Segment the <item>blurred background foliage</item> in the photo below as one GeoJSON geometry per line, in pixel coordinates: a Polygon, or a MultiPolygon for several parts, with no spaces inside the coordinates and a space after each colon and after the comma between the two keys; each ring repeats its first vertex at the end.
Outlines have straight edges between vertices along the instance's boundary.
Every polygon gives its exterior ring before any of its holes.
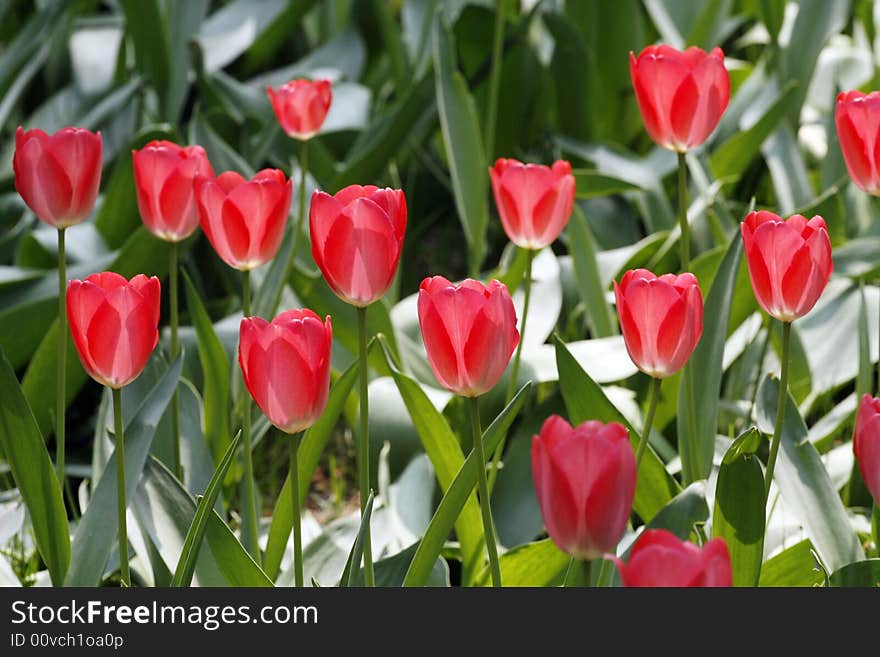
{"type": "MultiPolygon", "coordinates": [[[[835,492],[847,529],[865,538],[869,499],[854,469],[849,439],[856,392],[871,388],[870,363],[877,361],[880,238],[875,201],[849,183],[833,127],[834,98],[841,89],[878,87],[880,3],[865,0],[614,0],[0,0],[0,344],[19,376],[40,428],[50,440],[54,403],[56,259],[54,231],[39,224],[14,191],[11,162],[17,125],[51,131],[72,124],[103,132],[103,191],[92,220],[68,231],[69,278],[104,269],[167,276],[167,246],[140,227],[129,151],[155,138],[202,144],[217,172],[277,167],[298,179],[297,146],[278,127],[263,88],[300,76],[332,78],[335,96],[328,120],[310,151],[309,187],[333,192],[352,182],[405,189],[410,218],[398,280],[386,300],[370,308],[370,321],[466,452],[469,447],[462,407],[435,386],[420,343],[413,294],[426,274],[498,276],[514,290],[522,279],[526,258],[509,247],[491,200],[487,168],[497,156],[546,163],[565,157],[576,167],[578,205],[560,242],[539,255],[521,379],[535,381],[535,390],[511,433],[492,499],[502,545],[511,549],[540,537],[542,524],[531,482],[529,439],[550,412],[571,412],[550,337],[554,331],[621,415],[638,428],[647,385],[627,358],[610,301],[610,282],[628,268],[645,265],[659,272],[678,270],[674,154],[656,147],[645,133],[632,91],[627,56],[654,42],[724,48],[732,85],[731,105],[708,144],[687,156],[695,271],[706,294],[749,206],[825,216],[835,249],[836,275],[816,310],[795,325],[792,390],[816,450],[823,487],[835,492]],[[499,11],[503,22],[503,61],[494,147],[485,131],[493,28],[499,11]]],[[[182,388],[188,489],[200,493],[229,440],[228,391],[238,389],[233,362],[240,304],[238,280],[199,233],[187,242],[183,268],[193,283],[183,313],[185,356],[182,388]]],[[[371,359],[371,435],[381,511],[374,515],[375,554],[395,555],[423,533],[439,496],[423,446],[430,428],[421,426],[378,348],[371,359]]],[[[777,370],[778,337],[757,312],[744,266],[727,272],[732,307],[723,352],[719,421],[709,432],[709,484],[681,493],[692,522],[707,522],[719,465],[733,438],[752,423],[762,375],[777,370]]],[[[354,393],[346,402],[312,485],[305,574],[325,583],[338,578],[345,560],[342,537],[358,531],[351,513],[351,430],[357,415],[354,393]]],[[[69,499],[74,523],[108,454],[107,403],[71,354],[68,377],[70,470],[84,482],[69,499]]],[[[810,528],[792,495],[776,504],[764,543],[764,583],[814,583],[816,552],[830,570],[839,557],[810,528]]],[[[256,278],[270,291],[283,285],[282,307],[305,305],[334,316],[336,371],[351,363],[356,336],[353,312],[335,299],[317,273],[305,238],[289,281],[271,264],[256,278]]],[[[682,471],[679,382],[677,375],[665,381],[651,444],[673,478],[671,493],[706,476],[682,471]]],[[[162,503],[146,483],[137,494],[156,504],[136,503],[141,577],[161,583],[162,503]]],[[[286,449],[263,421],[255,454],[267,516],[282,483],[286,449]]],[[[545,540],[506,554],[506,581],[538,555],[547,568],[543,583],[556,582],[565,563],[545,540]]],[[[14,489],[8,491],[0,517],[0,544],[15,538],[28,556],[14,489]]],[[[126,390],[128,408],[137,408],[167,366],[161,352],[147,375],[126,390]]],[[[159,460],[168,457],[168,419],[160,424],[151,450],[159,460]]],[[[483,404],[485,426],[503,407],[501,392],[483,404]]],[[[235,527],[234,469],[224,499],[235,527]]],[[[31,577],[36,566],[16,557],[16,570],[31,577]]],[[[455,543],[446,550],[456,582],[455,543]]],[[[637,514],[647,523],[658,509],[645,507],[637,514]]],[[[445,582],[450,575],[440,563],[435,576],[445,582]]]]}

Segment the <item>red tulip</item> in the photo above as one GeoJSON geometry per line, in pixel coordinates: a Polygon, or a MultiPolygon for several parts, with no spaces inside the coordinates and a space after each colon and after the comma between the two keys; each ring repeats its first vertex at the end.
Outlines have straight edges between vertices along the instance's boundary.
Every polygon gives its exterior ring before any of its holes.
{"type": "Polygon", "coordinates": [[[880,195],[880,92],[876,91],[866,94],[859,91],[840,92],[837,98],[835,117],[839,142],[850,176],[857,186],[870,194],[880,195]]]}
{"type": "Polygon", "coordinates": [[[671,532],[661,529],[645,530],[637,540],[631,551],[628,564],[615,558],[624,587],[732,587],[732,576],[729,551],[723,539],[715,538],[708,541],[701,548],[692,543],[680,540],[671,532]]]}
{"type": "Polygon", "coordinates": [[[295,79],[275,89],[267,85],[266,90],[279,124],[289,137],[307,141],[319,131],[329,110],[332,99],[332,83],[328,80],[317,80],[295,79]]]}
{"type": "Polygon", "coordinates": [[[111,272],[91,274],[85,281],[69,280],[67,291],[67,315],[74,344],[84,368],[93,379],[111,388],[121,388],[139,376],[145,367],[158,340],[158,325],[160,309],[160,283],[158,278],[140,274],[128,281],[121,275],[111,272]]]}
{"type": "Polygon", "coordinates": [[[593,559],[615,549],[626,528],[635,492],[637,473],[636,463],[626,429],[618,423],[603,424],[597,421],[589,421],[573,428],[565,419],[553,414],[544,422],[540,434],[533,437],[531,453],[533,477],[539,503],[549,536],[560,549],[581,560],[593,559]]]}
{"type": "Polygon", "coordinates": [[[100,133],[93,133],[85,129],[70,127],[62,129],[50,136],[38,129],[25,131],[20,126],[16,132],[16,145],[13,163],[16,189],[25,202],[41,221],[60,229],[83,222],[93,211],[101,179],[102,155],[102,141],[100,133]]]}
{"type": "Polygon", "coordinates": [[[667,274],[658,277],[646,269],[635,269],[625,273],[619,284],[614,283],[614,289],[621,327],[627,350],[632,360],[640,370],[653,377],[660,378],[670,376],[682,368],[699,342],[703,328],[703,300],[697,280],[691,272],[679,275],[667,274]]]}
{"type": "Polygon", "coordinates": [[[247,271],[263,265],[274,257],[277,252],[283,237],[283,229],[289,213],[292,190],[291,184],[279,169],[266,169],[258,172],[249,182],[236,172],[226,172],[215,178],[198,176],[194,185],[201,226],[218,255],[230,266],[241,271],[247,271]]]}
{"type": "Polygon", "coordinates": [[[407,208],[404,193],[400,190],[370,186],[353,185],[340,190],[334,197],[319,190],[313,193],[309,215],[313,257],[329,285],[340,298],[355,306],[365,307],[383,296],[393,281],[399,263],[407,220],[407,208]]]}
{"type": "Polygon", "coordinates": [[[149,231],[161,239],[172,242],[178,242],[190,236],[199,225],[199,217],[194,192],[194,179],[198,176],[214,177],[214,171],[202,146],[182,147],[168,141],[152,141],[141,149],[132,151],[132,158],[138,204],[142,220],[149,231]]]}
{"type": "Polygon", "coordinates": [[[864,394],[857,412],[855,429],[853,441],[853,449],[864,481],[877,504],[880,504],[880,399],[864,394]]]}
{"type": "Polygon", "coordinates": [[[729,76],[724,64],[724,54],[719,47],[708,53],[697,47],[691,47],[683,52],[667,45],[647,46],[637,57],[630,52],[630,71],[639,108],[648,133],[658,145],[674,151],[685,152],[704,143],[716,127],[729,102],[730,92],[729,76]]]}
{"type": "Polygon", "coordinates": [[[575,189],[575,180],[571,173],[571,166],[567,161],[557,160],[551,167],[533,164],[524,164],[514,159],[498,159],[489,172],[497,208],[505,231],[509,239],[518,246],[529,249],[541,249],[553,243],[567,224],[573,208],[575,189]]]}
{"type": "Polygon", "coordinates": [[[259,317],[242,318],[240,327],[239,360],[245,384],[256,403],[276,427],[289,434],[297,433],[311,426],[321,415],[326,405],[329,392],[332,333],[330,317],[323,322],[310,309],[284,311],[270,323],[259,317]]]}
{"type": "Polygon", "coordinates": [[[420,287],[418,305],[419,322],[429,361],[436,378],[444,388],[465,397],[476,397],[492,389],[500,379],[520,338],[517,328],[516,311],[506,286],[495,280],[486,285],[470,279],[455,285],[440,275],[422,280],[420,287]]]}
{"type": "Polygon", "coordinates": [[[808,313],[813,307],[827,284],[833,269],[830,240],[824,219],[818,215],[809,220],[799,214],[784,220],[769,211],[751,212],[741,224],[745,252],[754,293],[760,305],[769,315],[783,322],[790,322],[808,313]]]}

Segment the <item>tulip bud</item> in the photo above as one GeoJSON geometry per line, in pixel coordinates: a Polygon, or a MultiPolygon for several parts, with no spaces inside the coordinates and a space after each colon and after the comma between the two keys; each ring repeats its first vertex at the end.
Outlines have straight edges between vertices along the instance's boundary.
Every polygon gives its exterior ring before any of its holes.
{"type": "Polygon", "coordinates": [[[853,449],[862,477],[876,504],[880,505],[880,399],[864,394],[857,412],[855,429],[853,441],[853,449]]]}
{"type": "Polygon", "coordinates": [[[729,551],[723,539],[715,538],[709,541],[701,548],[692,543],[680,540],[666,529],[645,530],[639,537],[632,548],[628,564],[615,557],[624,587],[732,587],[732,575],[729,551]]]}
{"type": "Polygon", "coordinates": [[[850,176],[855,184],[867,193],[874,195],[880,195],[880,136],[880,92],[876,91],[867,94],[857,91],[840,92],[836,102],[835,119],[840,146],[850,176]]]}
{"type": "Polygon", "coordinates": [[[319,131],[329,110],[332,99],[332,83],[328,80],[315,80],[297,79],[289,82],[276,89],[267,85],[266,90],[279,124],[288,136],[301,140],[308,140],[319,131]]]}

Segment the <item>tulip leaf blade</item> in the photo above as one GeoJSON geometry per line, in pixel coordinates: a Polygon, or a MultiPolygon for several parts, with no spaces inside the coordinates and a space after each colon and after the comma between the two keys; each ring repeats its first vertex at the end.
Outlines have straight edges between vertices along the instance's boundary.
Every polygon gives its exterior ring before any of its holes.
{"type": "Polygon", "coordinates": [[[711,470],[715,442],[723,366],[723,358],[730,317],[742,256],[743,247],[741,235],[737,233],[733,238],[718,268],[705,301],[703,331],[702,336],[683,371],[679,390],[677,424],[683,479],[687,483],[707,478],[711,470]]]}
{"type": "MultiPolygon", "coordinates": [[[[442,550],[443,545],[477,482],[477,463],[476,454],[470,453],[445,492],[420,541],[403,581],[403,586],[408,587],[426,586],[435,563],[442,550]]],[[[484,451],[488,454],[493,453],[507,432],[528,397],[532,384],[529,382],[522,386],[510,402],[483,433],[484,451]]]]}
{"type": "Polygon", "coordinates": [[[67,517],[61,489],[48,452],[37,424],[4,350],[0,346],[0,447],[30,516],[37,548],[48,568],[53,584],[61,586],[72,558],[67,517]]]}
{"type": "Polygon", "coordinates": [[[875,588],[880,587],[880,558],[872,558],[846,565],[833,573],[830,577],[831,585],[835,587],[871,587],[875,588]]]}
{"type": "MultiPolygon", "coordinates": [[[[600,386],[583,369],[559,337],[555,336],[557,366],[559,374],[559,384],[571,424],[576,425],[588,420],[598,420],[604,422],[619,422],[628,429],[631,444],[636,450],[639,440],[639,435],[623,415],[608,398],[600,386]]],[[[632,508],[647,523],[676,495],[681,492],[681,487],[667,471],[663,463],[649,445],[644,455],[638,474],[638,483],[632,508]]]]}
{"type": "Polygon", "coordinates": [[[373,490],[371,490],[368,497],[362,516],[359,530],[351,549],[339,583],[340,587],[351,587],[357,585],[357,576],[363,556],[363,551],[366,534],[370,531],[370,520],[372,513],[374,498],[373,490]]]}
{"type": "Polygon", "coordinates": [[[859,294],[860,298],[858,318],[858,370],[855,385],[856,399],[861,400],[862,396],[871,392],[874,371],[871,358],[867,303],[863,281],[860,285],[859,294]]]}
{"type": "Polygon", "coordinates": [[[780,587],[784,586],[797,587],[805,587],[820,586],[824,580],[824,574],[817,566],[814,554],[814,549],[809,539],[804,539],[770,558],[762,565],[759,582],[759,587],[780,587]]]}
{"type": "MultiPolygon", "coordinates": [[[[518,546],[504,553],[499,559],[504,585],[508,587],[543,587],[558,586],[562,584],[572,558],[559,549],[549,537],[538,541],[518,546]]],[[[491,580],[487,568],[480,580],[481,586],[490,586],[491,580]]],[[[601,563],[600,559],[595,563],[601,563]]]]}
{"type": "Polygon", "coordinates": [[[119,0],[125,17],[126,31],[131,37],[134,45],[136,66],[150,81],[159,96],[164,102],[169,91],[172,65],[169,49],[165,18],[159,0],[119,0]]]}
{"type": "Polygon", "coordinates": [[[598,267],[596,243],[582,209],[576,203],[568,225],[568,233],[573,264],[581,298],[587,309],[587,315],[592,337],[597,338],[612,336],[616,334],[612,311],[606,298],[607,286],[603,285],[598,267]]]}
{"type": "Polygon", "coordinates": [[[673,533],[682,540],[687,540],[691,534],[695,524],[705,522],[709,517],[709,510],[706,499],[706,482],[698,481],[689,485],[668,502],[651,520],[647,525],[647,529],[665,529],[673,533]]]}
{"type": "Polygon", "coordinates": [[[576,182],[576,198],[583,200],[614,195],[629,191],[638,191],[642,189],[635,183],[598,171],[585,169],[576,169],[571,172],[576,182]]]}

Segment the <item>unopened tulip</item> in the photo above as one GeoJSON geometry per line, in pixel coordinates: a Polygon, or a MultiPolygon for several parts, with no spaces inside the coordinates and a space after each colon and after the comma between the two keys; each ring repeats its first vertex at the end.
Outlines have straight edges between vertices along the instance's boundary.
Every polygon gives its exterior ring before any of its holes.
{"type": "Polygon", "coordinates": [[[855,429],[853,441],[853,450],[861,472],[862,478],[877,504],[880,504],[880,399],[864,394],[857,412],[855,429]]]}
{"type": "Polygon", "coordinates": [[[655,378],[662,378],[672,375],[682,368],[699,342],[703,328],[703,300],[697,280],[690,272],[679,275],[667,274],[658,277],[646,269],[637,269],[626,272],[619,283],[614,282],[614,289],[621,327],[627,350],[632,360],[640,370],[655,378]]]}
{"type": "Polygon", "coordinates": [[[265,87],[277,119],[282,128],[288,136],[301,140],[308,140],[319,131],[329,110],[332,100],[332,83],[328,80],[317,80],[295,79],[275,89],[270,86],[265,87]]]}
{"type": "Polygon", "coordinates": [[[40,220],[56,228],[62,229],[83,222],[93,211],[100,184],[102,163],[102,135],[80,128],[70,127],[57,131],[51,136],[39,129],[25,130],[20,126],[16,132],[16,143],[13,165],[16,189],[25,202],[40,220]]]}
{"type": "Polygon", "coordinates": [[[93,379],[113,389],[120,389],[139,376],[144,369],[158,341],[158,325],[160,309],[160,283],[158,278],[139,274],[128,281],[121,275],[111,272],[91,274],[85,281],[70,280],[67,290],[67,314],[73,340],[83,367],[93,379]]]}
{"type": "Polygon", "coordinates": [[[239,360],[246,387],[257,404],[275,426],[287,433],[293,434],[308,428],[319,418],[325,407],[329,393],[332,332],[329,316],[323,322],[310,309],[284,311],[270,323],[259,317],[247,317],[242,319],[240,327],[239,360]]]}
{"type": "Polygon", "coordinates": [[[488,285],[469,279],[455,285],[440,275],[422,280],[418,301],[419,322],[429,361],[436,378],[444,388],[466,397],[476,397],[492,389],[500,379],[519,340],[516,312],[507,287],[494,279],[488,285]]]}
{"type": "Polygon", "coordinates": [[[149,231],[161,239],[172,242],[184,240],[194,232],[199,224],[199,216],[194,193],[194,181],[197,176],[213,177],[214,172],[202,146],[183,147],[168,141],[152,141],[141,149],[132,151],[132,158],[138,205],[142,221],[149,231]]]}
{"type": "Polygon", "coordinates": [[[249,182],[236,172],[224,172],[216,178],[196,177],[195,188],[201,226],[218,255],[230,266],[241,271],[248,271],[266,263],[274,257],[280,246],[291,203],[292,186],[281,171],[276,169],[266,169],[258,172],[249,182]]]}
{"type": "Polygon", "coordinates": [[[313,257],[329,285],[337,295],[348,303],[358,307],[365,307],[382,297],[393,282],[401,254],[407,221],[407,206],[403,191],[372,186],[351,185],[333,195],[317,190],[312,196],[309,218],[313,257]]]}
{"type": "Polygon", "coordinates": [[[490,170],[490,174],[496,205],[506,234],[513,243],[523,248],[539,250],[553,243],[565,227],[572,212],[575,192],[575,180],[571,172],[571,166],[567,161],[557,160],[551,167],[533,164],[524,164],[514,159],[498,159],[490,170]]]}
{"type": "Polygon", "coordinates": [[[839,93],[836,103],[835,119],[840,146],[850,176],[855,184],[867,193],[874,195],[880,194],[880,92],[876,91],[866,94],[856,90],[839,93]]]}
{"type": "Polygon", "coordinates": [[[685,152],[704,143],[717,126],[729,103],[730,91],[729,75],[724,65],[724,55],[719,47],[708,53],[697,47],[691,47],[682,52],[668,45],[652,46],[644,49],[637,57],[630,52],[630,71],[638,105],[647,131],[655,143],[672,151],[685,152]]]}
{"type": "Polygon", "coordinates": [[[661,529],[645,530],[632,547],[628,563],[615,558],[624,587],[732,587],[732,575],[729,551],[723,539],[715,538],[708,541],[702,548],[692,543],[680,540],[671,532],[661,529]]]}
{"type": "Polygon", "coordinates": [[[533,477],[539,503],[548,533],[558,547],[579,560],[592,560],[614,550],[625,530],[631,510],[636,484],[636,463],[626,429],[618,423],[586,422],[574,427],[556,414],[544,421],[540,434],[533,436],[531,453],[533,477]]]}
{"type": "Polygon", "coordinates": [[[795,215],[785,220],[769,211],[751,212],[741,224],[745,252],[754,293],[759,304],[771,316],[783,322],[790,322],[808,313],[813,307],[828,283],[833,268],[830,240],[824,219],[818,215],[808,220],[804,216],[795,215]]]}

